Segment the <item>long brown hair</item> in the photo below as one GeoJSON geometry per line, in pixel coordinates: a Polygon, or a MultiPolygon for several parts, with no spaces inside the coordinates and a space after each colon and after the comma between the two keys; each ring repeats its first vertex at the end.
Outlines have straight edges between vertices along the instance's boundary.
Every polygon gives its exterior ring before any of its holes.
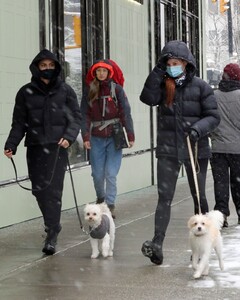
{"type": "Polygon", "coordinates": [[[89,95],[88,93],[90,103],[91,103],[98,98],[100,88],[100,84],[99,79],[98,81],[95,77],[90,84],[89,89],[89,95]]]}
{"type": "Polygon", "coordinates": [[[172,105],[174,99],[175,93],[176,84],[174,79],[172,78],[166,78],[165,82],[166,88],[166,104],[168,107],[172,105]]]}

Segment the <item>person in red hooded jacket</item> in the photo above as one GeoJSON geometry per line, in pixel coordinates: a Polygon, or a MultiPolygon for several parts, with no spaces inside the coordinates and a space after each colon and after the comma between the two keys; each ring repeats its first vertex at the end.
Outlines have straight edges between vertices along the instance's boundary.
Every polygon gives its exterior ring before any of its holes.
{"type": "Polygon", "coordinates": [[[131,115],[131,109],[126,95],[121,85],[113,82],[114,69],[108,60],[101,60],[93,64],[89,70],[88,74],[90,73],[92,79],[89,83],[82,99],[80,110],[81,112],[81,132],[85,148],[90,150],[90,160],[92,171],[92,175],[97,198],[97,203],[101,203],[105,201],[111,211],[114,218],[115,201],[117,193],[116,178],[121,165],[122,155],[122,149],[116,149],[113,136],[114,125],[120,122],[126,129],[129,142],[129,147],[132,147],[135,139],[134,134],[133,123],[131,115]]]}

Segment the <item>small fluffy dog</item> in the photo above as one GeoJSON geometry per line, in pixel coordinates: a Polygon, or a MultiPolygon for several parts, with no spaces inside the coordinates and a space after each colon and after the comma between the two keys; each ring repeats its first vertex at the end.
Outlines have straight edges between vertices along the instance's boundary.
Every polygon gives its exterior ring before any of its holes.
{"type": "Polygon", "coordinates": [[[222,227],[224,218],[222,212],[215,210],[205,214],[207,215],[198,214],[191,217],[188,222],[188,228],[190,229],[189,236],[190,244],[192,252],[192,266],[195,272],[193,276],[195,279],[199,278],[203,275],[208,275],[209,269],[209,259],[213,248],[217,255],[219,262],[220,269],[223,270],[224,269],[222,255],[222,239],[220,231],[222,227]]]}
{"type": "Polygon", "coordinates": [[[91,258],[98,258],[100,251],[104,257],[109,257],[113,256],[114,243],[115,237],[115,225],[110,211],[108,207],[104,202],[100,204],[87,204],[84,209],[84,215],[90,229],[90,240],[92,251],[91,258]]]}

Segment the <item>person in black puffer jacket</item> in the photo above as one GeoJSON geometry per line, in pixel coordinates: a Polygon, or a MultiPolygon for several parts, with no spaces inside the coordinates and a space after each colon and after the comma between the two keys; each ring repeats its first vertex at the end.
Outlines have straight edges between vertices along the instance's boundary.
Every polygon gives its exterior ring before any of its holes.
{"type": "Polygon", "coordinates": [[[140,100],[144,103],[150,106],[158,106],[157,143],[156,154],[157,160],[158,203],[155,214],[155,231],[152,241],[146,241],[142,246],[142,253],[149,258],[154,264],[162,264],[163,260],[162,245],[170,218],[171,205],[180,168],[184,163],[191,192],[194,202],[194,214],[200,213],[193,175],[193,171],[191,166],[187,144],[187,136],[189,136],[193,149],[197,146],[196,158],[198,162],[199,170],[197,175],[199,188],[200,200],[200,207],[203,214],[208,212],[208,205],[205,193],[205,187],[207,168],[210,155],[209,139],[208,135],[218,126],[220,119],[217,109],[217,103],[212,88],[203,80],[195,76],[196,66],[195,59],[185,43],[181,41],[169,41],[162,50],[159,61],[147,78],[140,96],[140,100]]]}
{"type": "Polygon", "coordinates": [[[29,177],[32,184],[32,192],[36,199],[43,216],[45,228],[47,235],[44,246],[42,250],[45,254],[50,255],[54,254],[57,240],[57,236],[61,229],[60,221],[61,213],[63,184],[65,172],[67,164],[67,148],[75,141],[80,129],[80,109],[76,95],[72,88],[60,79],[61,66],[55,55],[45,48],[35,57],[30,65],[30,70],[32,74],[31,82],[23,86],[18,92],[16,96],[11,129],[4,148],[4,153],[9,159],[16,153],[18,145],[25,135],[25,145],[27,148],[27,161],[29,177]]]}

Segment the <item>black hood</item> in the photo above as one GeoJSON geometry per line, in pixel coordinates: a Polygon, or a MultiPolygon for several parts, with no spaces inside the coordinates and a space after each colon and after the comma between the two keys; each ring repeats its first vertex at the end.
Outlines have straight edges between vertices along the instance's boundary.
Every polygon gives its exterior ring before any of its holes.
{"type": "Polygon", "coordinates": [[[40,51],[33,60],[29,67],[30,70],[34,79],[40,79],[40,71],[38,67],[39,62],[44,59],[50,59],[54,61],[55,63],[55,74],[54,78],[56,79],[59,75],[61,71],[61,66],[55,54],[46,49],[40,51]]]}
{"type": "Polygon", "coordinates": [[[167,43],[162,50],[161,53],[159,60],[160,67],[164,70],[166,70],[166,63],[168,59],[172,58],[176,58],[184,60],[188,62],[186,69],[188,75],[194,76],[194,75],[196,71],[196,63],[195,59],[185,43],[181,41],[175,40],[167,43]]]}

